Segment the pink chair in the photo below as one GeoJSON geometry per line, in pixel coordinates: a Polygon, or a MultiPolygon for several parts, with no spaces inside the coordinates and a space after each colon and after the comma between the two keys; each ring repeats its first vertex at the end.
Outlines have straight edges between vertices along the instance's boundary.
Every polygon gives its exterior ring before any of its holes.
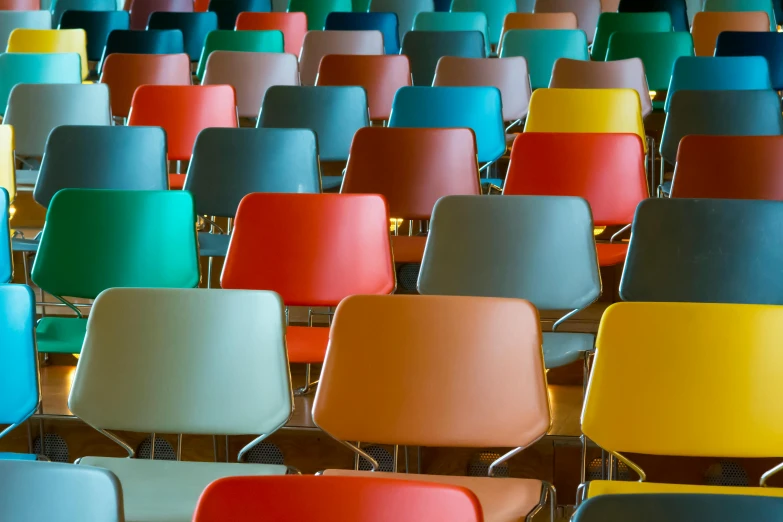
{"type": "Polygon", "coordinates": [[[130,7],[130,29],[135,30],[146,30],[149,17],[153,12],[194,12],[193,0],[132,0],[130,7]]]}
{"type": "Polygon", "coordinates": [[[300,57],[300,81],[303,86],[315,86],[319,67],[321,60],[324,56],[336,54],[341,55],[383,55],[385,51],[383,37],[381,31],[309,31],[305,36],[300,57]]]}

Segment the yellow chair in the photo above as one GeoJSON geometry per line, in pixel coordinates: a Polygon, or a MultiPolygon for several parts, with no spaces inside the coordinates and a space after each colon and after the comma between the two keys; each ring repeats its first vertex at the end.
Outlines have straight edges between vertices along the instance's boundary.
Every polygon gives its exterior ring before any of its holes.
{"type": "Polygon", "coordinates": [[[89,73],[86,50],[86,32],[82,29],[62,29],[56,30],[34,29],[20,29],[12,31],[8,41],[7,52],[26,53],[77,53],[81,56],[82,72],[82,78],[86,79],[89,73]]]}
{"type": "Polygon", "coordinates": [[[14,128],[10,125],[0,125],[0,188],[6,189],[9,195],[10,202],[14,201],[16,193],[15,160],[14,151],[15,147],[14,142],[14,128]]]}
{"type": "Polygon", "coordinates": [[[636,493],[694,493],[751,495],[783,497],[783,488],[765,488],[767,479],[783,468],[781,464],[762,475],[760,488],[645,483],[645,472],[619,452],[696,457],[769,458],[783,456],[783,382],[780,378],[783,362],[780,340],[783,336],[783,306],[685,303],[618,303],[607,309],[601,321],[597,339],[597,352],[582,415],[582,430],[584,434],[639,474],[641,482],[595,481],[587,483],[583,496],[636,493]]]}

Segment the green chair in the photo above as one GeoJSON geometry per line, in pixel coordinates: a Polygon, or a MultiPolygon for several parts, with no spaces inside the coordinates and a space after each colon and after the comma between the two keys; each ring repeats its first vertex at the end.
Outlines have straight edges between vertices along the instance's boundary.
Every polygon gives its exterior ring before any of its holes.
{"type": "Polygon", "coordinates": [[[287,12],[303,12],[306,14],[308,23],[308,30],[324,30],[326,19],[330,12],[349,12],[353,11],[353,4],[352,0],[289,0],[287,12]]]}
{"type": "Polygon", "coordinates": [[[548,87],[555,62],[562,57],[577,60],[589,60],[586,34],[581,30],[562,30],[543,29],[539,30],[510,30],[504,36],[499,54],[501,58],[520,56],[526,58],[528,65],[531,85],[533,89],[548,87]]]}
{"type": "Polygon", "coordinates": [[[760,11],[768,14],[770,22],[770,30],[775,31],[777,27],[777,21],[773,4],[773,0],[704,0],[704,5],[702,10],[708,12],[751,12],[760,11]]]}
{"type": "Polygon", "coordinates": [[[665,33],[673,31],[671,17],[668,12],[648,12],[646,13],[602,13],[599,18],[592,49],[592,59],[602,61],[606,59],[609,41],[612,34],[618,31],[640,33],[665,33]]]}
{"type": "Polygon", "coordinates": [[[94,300],[103,290],[114,287],[191,288],[199,284],[198,246],[196,236],[194,201],[190,193],[179,191],[142,191],[63,189],[52,198],[32,271],[32,280],[42,291],[50,293],[76,313],[76,318],[60,317],[43,317],[36,327],[38,350],[43,353],[80,353],[87,323],[78,308],[65,300],[63,296],[94,300]]]}
{"type": "Polygon", "coordinates": [[[490,56],[490,42],[487,16],[482,12],[420,12],[414,20],[413,31],[477,31],[481,32],[484,38],[486,55],[490,56]]]}
{"type": "Polygon", "coordinates": [[[271,31],[246,31],[218,30],[211,32],[207,35],[204,47],[201,54],[196,73],[199,80],[203,78],[208,58],[213,51],[269,52],[276,53],[284,53],[284,40],[283,33],[277,30],[271,31]]]}
{"type": "Polygon", "coordinates": [[[492,45],[498,47],[502,31],[503,25],[506,15],[517,11],[516,0],[453,0],[451,7],[451,12],[483,12],[487,17],[489,33],[489,40],[492,45]]]}

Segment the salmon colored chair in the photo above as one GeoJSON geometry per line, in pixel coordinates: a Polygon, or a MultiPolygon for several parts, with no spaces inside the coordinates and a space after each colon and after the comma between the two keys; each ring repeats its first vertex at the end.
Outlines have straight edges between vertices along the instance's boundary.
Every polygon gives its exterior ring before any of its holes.
{"type": "Polygon", "coordinates": [[[89,72],[87,60],[86,41],[86,32],[82,29],[61,29],[55,30],[18,28],[12,31],[9,37],[6,52],[23,53],[79,53],[82,67],[82,78],[87,79],[89,72]]]}
{"type": "Polygon", "coordinates": [[[390,116],[394,97],[399,88],[412,85],[410,65],[407,55],[385,55],[381,56],[367,55],[327,55],[321,59],[316,82],[316,86],[362,86],[367,93],[370,118],[374,120],[388,120],[390,116]]]}
{"type": "Polygon", "coordinates": [[[508,30],[522,29],[578,29],[578,23],[576,15],[570,12],[558,12],[556,13],[511,13],[505,16],[502,32],[504,35],[508,30]]]}
{"type": "Polygon", "coordinates": [[[146,30],[150,15],[154,12],[193,12],[194,9],[193,0],[132,0],[129,13],[130,19],[130,30],[146,30]]]}
{"type": "MultiPolygon", "coordinates": [[[[524,133],[517,137],[512,148],[511,158],[503,194],[508,195],[576,196],[586,199],[591,207],[594,224],[598,226],[625,226],[632,223],[637,205],[648,197],[644,152],[641,138],[635,134],[612,134],[524,133]]],[[[627,253],[628,242],[596,243],[599,266],[612,266],[624,262],[627,253]]]]}
{"type": "Polygon", "coordinates": [[[112,115],[116,117],[127,118],[129,113],[134,92],[140,85],[191,85],[191,73],[189,57],[185,54],[165,55],[113,53],[106,58],[100,79],[100,83],[106,83],[109,87],[112,115]]]}
{"type": "Polygon", "coordinates": [[[311,86],[315,85],[321,59],[325,56],[334,54],[343,55],[384,55],[384,43],[382,33],[378,31],[331,31],[310,31],[305,36],[300,57],[300,81],[303,86],[311,86]]]}
{"type": "Polygon", "coordinates": [[[236,21],[236,30],[278,30],[283,33],[284,39],[285,52],[293,54],[298,57],[300,55],[305,35],[307,31],[307,18],[305,13],[301,12],[282,13],[278,12],[244,12],[240,13],[236,21]]]}
{"type": "MultiPolygon", "coordinates": [[[[238,127],[235,93],[233,87],[226,85],[192,86],[142,85],[134,93],[128,120],[128,126],[154,126],[161,127],[166,131],[168,144],[168,160],[173,161],[190,161],[195,139],[203,129],[211,127],[238,127]]],[[[181,189],[184,184],[185,176],[181,174],[169,174],[170,189],[181,189]]]]}
{"type": "Polygon", "coordinates": [[[620,0],[601,0],[602,12],[617,12],[619,8],[620,0]]]}
{"type": "Polygon", "coordinates": [[[202,493],[192,522],[257,522],[261,519],[278,522],[444,522],[483,522],[483,517],[479,501],[472,492],[465,488],[441,484],[384,479],[351,477],[297,476],[237,477],[222,478],[209,485],[202,493]]]}
{"type": "MultiPolygon", "coordinates": [[[[371,441],[381,444],[439,447],[479,448],[516,448],[494,462],[501,463],[546,435],[551,423],[538,311],[530,302],[519,299],[453,296],[352,296],[343,301],[336,311],[327,354],[313,408],[313,420],[321,429],[359,454],[364,453],[347,441],[371,441]]],[[[541,509],[549,496],[553,521],[556,502],[552,487],[539,479],[493,478],[494,464],[486,477],[445,476],[335,470],[324,471],[327,476],[359,476],[455,485],[470,488],[480,501],[486,522],[517,522],[541,509]]],[[[378,462],[363,455],[377,471],[378,462]]]]}
{"type": "Polygon", "coordinates": [[[749,199],[783,200],[783,136],[715,136],[691,135],[683,138],[679,146],[672,187],[671,198],[749,199]]]}
{"type": "Polygon", "coordinates": [[[0,0],[0,10],[17,11],[36,11],[40,10],[40,0],[0,0]]]}
{"type": "MultiPolygon", "coordinates": [[[[341,193],[382,194],[389,205],[391,216],[411,220],[430,220],[436,200],[448,195],[481,195],[480,188],[475,136],[471,129],[429,129],[368,127],[359,130],[353,139],[341,193]]],[[[394,235],[392,239],[395,263],[421,263],[426,241],[426,236],[394,235]]]]}
{"type": "MultiPolygon", "coordinates": [[[[389,212],[384,198],[375,195],[254,193],[243,198],[237,211],[234,230],[221,275],[222,287],[228,289],[261,289],[274,291],[281,295],[286,306],[308,306],[335,307],[346,297],[355,294],[389,294],[396,288],[389,233],[389,212]]],[[[329,328],[290,326],[287,331],[287,343],[290,363],[308,363],[307,374],[308,382],[301,392],[309,391],[310,364],[323,362],[329,335],[329,328]]]]}
{"type": "Polygon", "coordinates": [[[729,31],[736,32],[768,32],[770,28],[769,16],[763,12],[697,12],[693,19],[691,30],[696,56],[714,56],[717,39],[720,33],[729,31]]]}
{"type": "Polygon", "coordinates": [[[588,43],[593,43],[593,37],[594,37],[599,17],[602,11],[601,0],[536,0],[534,13],[574,13],[578,21],[578,28],[584,31],[587,35],[588,43]]]}

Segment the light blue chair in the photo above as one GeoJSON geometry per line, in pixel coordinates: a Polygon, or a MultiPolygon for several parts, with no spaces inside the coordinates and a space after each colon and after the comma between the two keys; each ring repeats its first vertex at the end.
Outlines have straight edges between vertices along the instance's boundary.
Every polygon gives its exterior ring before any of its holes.
{"type": "Polygon", "coordinates": [[[4,117],[11,90],[18,84],[82,84],[82,78],[80,57],[78,53],[1,53],[0,58],[0,114],[4,117]]]}
{"type": "Polygon", "coordinates": [[[516,0],[453,0],[451,6],[451,12],[483,12],[487,17],[490,43],[496,47],[499,43],[505,18],[507,14],[517,12],[516,0]]]}
{"type": "Polygon", "coordinates": [[[5,51],[11,32],[17,28],[32,29],[52,29],[52,21],[51,12],[44,10],[38,11],[0,11],[0,50],[5,51]]]}
{"type": "Polygon", "coordinates": [[[501,58],[521,56],[527,60],[532,89],[548,87],[550,82],[554,65],[559,58],[566,58],[576,60],[589,60],[587,35],[581,30],[552,30],[548,29],[536,30],[519,29],[509,31],[504,35],[499,54],[501,58]]]}
{"type": "Polygon", "coordinates": [[[4,188],[0,187],[0,283],[11,281],[13,273],[12,256],[10,240],[10,212],[9,214],[10,199],[8,191],[4,188]]]}
{"type": "Polygon", "coordinates": [[[117,10],[117,4],[116,0],[52,0],[50,11],[52,15],[52,28],[58,28],[62,14],[67,10],[90,11],[113,11],[117,10]]]}
{"type": "Polygon", "coordinates": [[[486,55],[489,56],[491,51],[487,16],[482,12],[420,12],[414,20],[413,31],[477,31],[481,32],[484,38],[486,55]]]}

